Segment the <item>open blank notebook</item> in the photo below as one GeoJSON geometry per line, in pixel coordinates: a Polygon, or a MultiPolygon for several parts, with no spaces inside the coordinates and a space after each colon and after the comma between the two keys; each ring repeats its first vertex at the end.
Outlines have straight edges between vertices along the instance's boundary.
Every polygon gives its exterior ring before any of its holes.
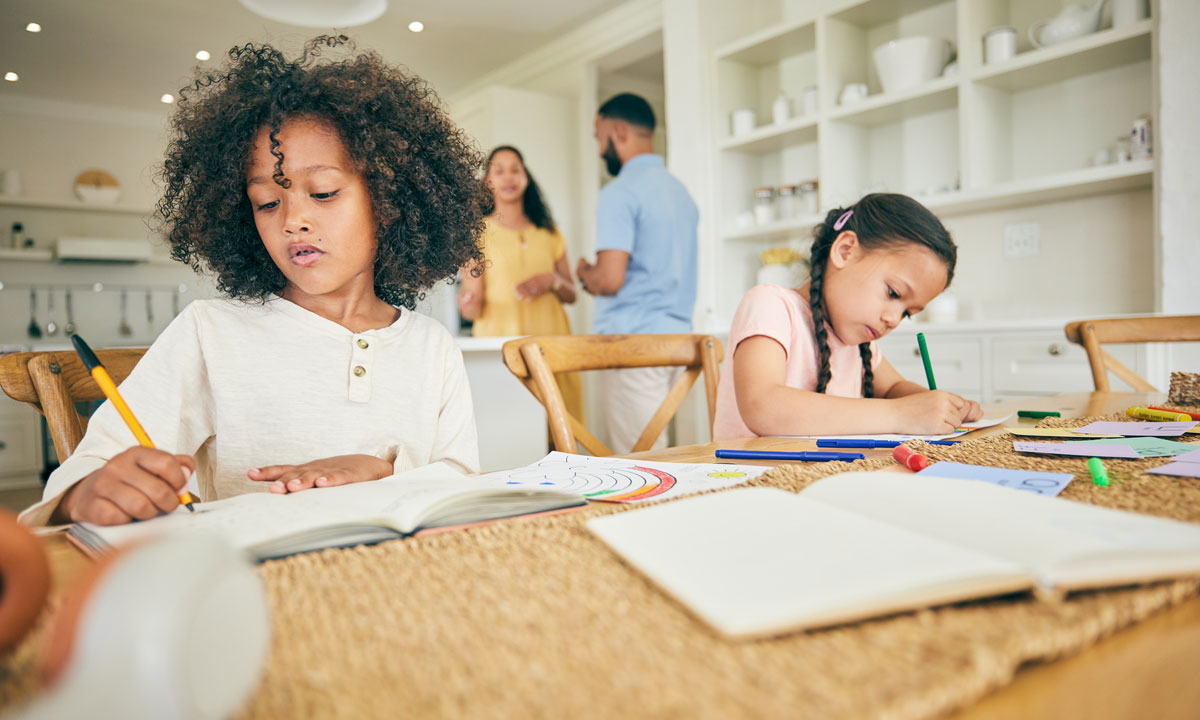
{"type": "Polygon", "coordinates": [[[945,603],[1033,589],[1060,591],[1121,585],[1200,574],[1200,526],[1051,498],[967,480],[883,472],[852,472],[824,478],[798,494],[771,488],[736,489],[590,520],[587,527],[657,585],[722,634],[736,639],[832,625],[945,603]]]}

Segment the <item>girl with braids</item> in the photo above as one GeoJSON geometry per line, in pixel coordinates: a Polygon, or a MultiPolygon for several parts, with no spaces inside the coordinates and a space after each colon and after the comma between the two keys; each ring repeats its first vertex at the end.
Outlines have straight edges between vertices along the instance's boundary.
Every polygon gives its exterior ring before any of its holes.
{"type": "Polygon", "coordinates": [[[478,471],[476,429],[462,356],[445,327],[411,309],[424,290],[480,256],[477,244],[487,194],[476,173],[480,160],[467,139],[447,120],[429,86],[370,52],[322,62],[322,51],[354,49],[343,36],[311,40],[293,61],[272,47],[249,44],[231,49],[225,69],[203,74],[180,94],[161,178],[166,186],[156,214],[175,258],[212,275],[226,298],[194,301],[165,329],[120,389],[159,449],[139,447],[110,403],[97,410],[78,449],[50,476],[43,501],[25,512],[26,523],[75,521],[118,524],[175,510],[183,486],[205,501],[258,490],[284,493],[377,479],[411,467],[442,461],[463,472],[478,471]]]}
{"type": "Polygon", "coordinates": [[[811,252],[811,279],[797,290],[762,284],[746,294],[734,316],[729,341],[730,355],[720,381],[713,440],[772,435],[874,434],[878,433],[943,434],[983,415],[978,404],[942,390],[931,391],[902,377],[879,352],[877,341],[943,291],[952,279],[957,249],[942,223],[917,201],[899,194],[870,194],[851,207],[831,210],[815,231],[811,252]]]}
{"type": "MultiPolygon", "coordinates": [[[[538,334],[571,334],[570,324],[563,306],[576,301],[576,288],[567,257],[565,241],[555,224],[536,181],[526,167],[521,153],[515,147],[504,145],[491,150],[486,163],[485,180],[492,194],[492,204],[480,244],[486,260],[483,268],[473,265],[463,268],[457,304],[463,317],[473,321],[473,336],[512,336],[538,334]]],[[[578,373],[565,373],[555,376],[567,409],[574,417],[582,417],[582,385],[578,373]]]]}

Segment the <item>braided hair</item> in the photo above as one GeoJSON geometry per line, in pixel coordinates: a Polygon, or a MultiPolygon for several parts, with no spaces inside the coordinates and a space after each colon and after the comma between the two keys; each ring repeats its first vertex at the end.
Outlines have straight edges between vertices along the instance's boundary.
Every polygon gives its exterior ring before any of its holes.
{"type": "MultiPolygon", "coordinates": [[[[945,262],[947,269],[947,287],[952,279],[956,260],[956,247],[949,233],[936,216],[916,200],[901,194],[876,193],[867,195],[851,207],[831,209],[824,221],[814,229],[814,237],[811,249],[811,272],[809,298],[817,343],[819,367],[816,391],[824,393],[831,378],[830,357],[823,286],[826,266],[834,242],[843,231],[855,231],[860,245],[868,251],[902,243],[917,243],[929,249],[945,262]],[[848,211],[849,216],[841,220],[848,211]]],[[[874,397],[872,357],[869,341],[859,345],[863,369],[862,383],[863,397],[874,397]]]]}

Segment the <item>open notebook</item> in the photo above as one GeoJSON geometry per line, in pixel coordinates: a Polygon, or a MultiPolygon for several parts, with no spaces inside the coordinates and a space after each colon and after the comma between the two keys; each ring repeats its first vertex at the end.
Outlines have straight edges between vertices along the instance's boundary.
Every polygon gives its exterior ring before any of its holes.
{"type": "Polygon", "coordinates": [[[797,494],[770,488],[736,489],[590,520],[588,528],[637,569],[719,632],[732,638],[756,637],[849,622],[928,606],[1033,589],[1052,592],[1122,585],[1200,574],[1200,526],[1051,498],[968,480],[882,472],[855,472],[826,477],[797,494]]]}
{"type": "Polygon", "coordinates": [[[466,524],[587,505],[586,499],[575,493],[525,487],[506,487],[493,480],[466,476],[440,463],[379,480],[331,488],[320,488],[293,494],[252,493],[196,505],[195,514],[182,508],[166,516],[126,525],[103,526],[81,523],[70,527],[69,537],[87,551],[97,553],[129,541],[163,533],[207,532],[221,535],[257,559],[264,560],[319,549],[359,545],[404,537],[425,529],[466,524]]]}

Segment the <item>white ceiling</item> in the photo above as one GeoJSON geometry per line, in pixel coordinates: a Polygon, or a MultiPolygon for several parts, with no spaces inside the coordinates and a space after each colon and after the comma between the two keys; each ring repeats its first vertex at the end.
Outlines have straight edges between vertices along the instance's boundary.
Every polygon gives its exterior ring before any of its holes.
{"type": "MultiPolygon", "coordinates": [[[[213,55],[207,66],[215,66],[230,47],[248,42],[265,42],[290,50],[323,31],[271,22],[247,10],[236,0],[0,0],[0,72],[18,72],[19,82],[0,82],[0,96],[23,96],[92,104],[165,115],[170,109],[158,99],[165,93],[176,94],[191,76],[197,50],[206,49],[213,55]],[[32,21],[43,25],[40,33],[25,32],[25,25],[32,21]]],[[[430,82],[444,99],[491,70],[555,38],[559,34],[620,4],[619,0],[390,0],[386,14],[369,24],[343,30],[363,49],[377,50],[391,63],[404,65],[430,82]],[[425,31],[413,34],[406,28],[413,19],[424,23],[425,31]]]]}

